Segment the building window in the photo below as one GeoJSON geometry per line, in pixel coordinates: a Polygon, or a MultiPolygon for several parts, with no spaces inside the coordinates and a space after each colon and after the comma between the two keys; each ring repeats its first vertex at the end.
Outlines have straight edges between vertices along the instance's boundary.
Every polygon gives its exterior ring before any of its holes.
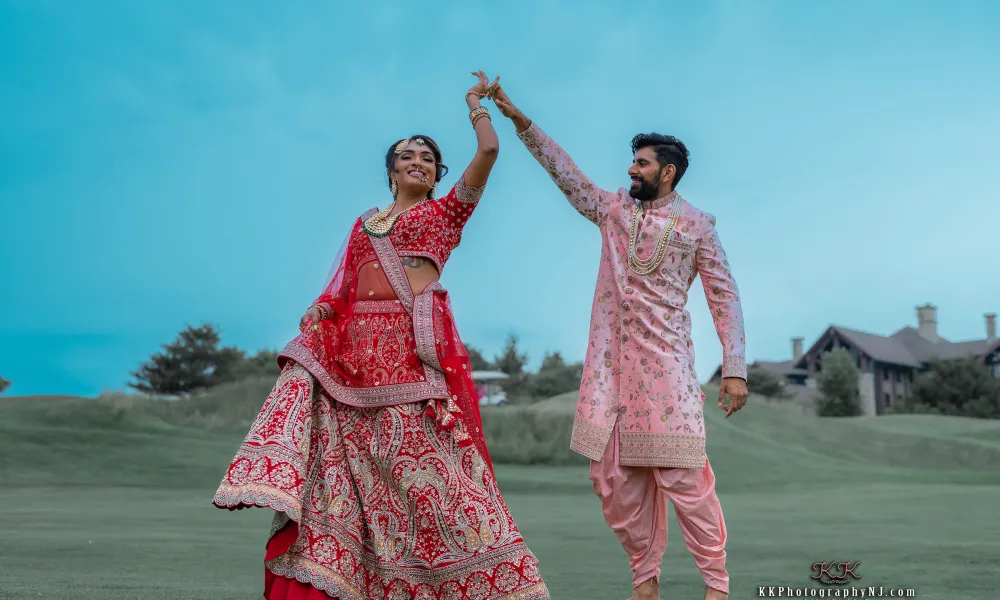
{"type": "Polygon", "coordinates": [[[884,405],[889,408],[892,404],[892,398],[890,393],[885,393],[885,400],[884,405]]]}

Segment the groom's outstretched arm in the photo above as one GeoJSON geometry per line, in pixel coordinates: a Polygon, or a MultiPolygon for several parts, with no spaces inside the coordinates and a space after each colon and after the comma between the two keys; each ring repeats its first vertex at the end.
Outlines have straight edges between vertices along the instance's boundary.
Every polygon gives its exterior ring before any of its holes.
{"type": "Polygon", "coordinates": [[[501,113],[511,119],[515,126],[518,137],[542,167],[546,169],[553,181],[565,195],[571,204],[579,213],[592,222],[599,225],[607,214],[609,207],[620,199],[617,193],[604,190],[596,186],[579,168],[568,154],[535,123],[525,117],[523,113],[511,103],[505,92],[501,89],[497,93],[494,100],[501,113]]]}

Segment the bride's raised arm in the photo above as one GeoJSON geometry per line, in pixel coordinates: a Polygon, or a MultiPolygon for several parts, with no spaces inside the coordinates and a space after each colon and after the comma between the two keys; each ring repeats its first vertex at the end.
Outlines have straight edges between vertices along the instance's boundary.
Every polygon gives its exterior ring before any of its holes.
{"type": "Polygon", "coordinates": [[[467,92],[465,99],[469,109],[469,118],[476,135],[478,143],[476,153],[461,178],[466,188],[481,188],[486,184],[490,173],[497,159],[499,148],[499,141],[487,109],[481,105],[481,99],[487,96],[496,87],[499,77],[490,86],[487,76],[482,71],[472,74],[478,78],[478,82],[467,92]]]}

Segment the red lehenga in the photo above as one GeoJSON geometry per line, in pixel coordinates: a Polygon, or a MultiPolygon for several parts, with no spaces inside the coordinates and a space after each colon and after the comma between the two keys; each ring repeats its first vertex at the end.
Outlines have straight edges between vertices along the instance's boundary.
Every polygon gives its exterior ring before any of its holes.
{"type": "Polygon", "coordinates": [[[361,224],[376,211],[370,210],[356,221],[318,303],[326,305],[331,316],[315,330],[308,326],[279,356],[282,372],[223,479],[213,503],[220,508],[269,507],[276,512],[265,554],[265,598],[272,600],[434,599],[447,600],[549,599],[549,594],[537,568],[537,561],[524,542],[499,492],[482,432],[477,396],[468,357],[456,329],[446,291],[436,282],[414,295],[399,257],[421,256],[434,262],[439,273],[461,238],[462,230],[482,195],[482,188],[469,188],[462,178],[446,197],[419,203],[400,217],[387,237],[372,236],[361,224]]]}

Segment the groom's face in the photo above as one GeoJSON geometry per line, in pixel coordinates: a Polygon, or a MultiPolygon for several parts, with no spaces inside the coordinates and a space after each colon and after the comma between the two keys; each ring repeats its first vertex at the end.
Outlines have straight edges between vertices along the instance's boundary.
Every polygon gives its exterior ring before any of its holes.
{"type": "Polygon", "coordinates": [[[664,170],[660,165],[654,150],[648,147],[639,149],[636,153],[631,167],[628,172],[631,182],[629,192],[632,197],[640,201],[652,200],[658,198],[660,189],[664,174],[664,170]]]}

